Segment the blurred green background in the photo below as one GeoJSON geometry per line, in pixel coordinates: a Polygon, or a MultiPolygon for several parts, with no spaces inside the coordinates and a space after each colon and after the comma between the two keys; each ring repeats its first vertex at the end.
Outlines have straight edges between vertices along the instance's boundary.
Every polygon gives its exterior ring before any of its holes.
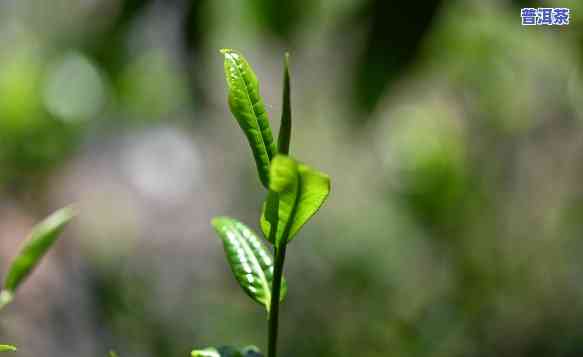
{"type": "Polygon", "coordinates": [[[583,3],[579,0],[528,1],[252,0],[4,0],[0,2],[0,274],[4,273],[22,238],[34,222],[60,206],[77,201],[83,213],[0,318],[0,340],[20,345],[19,356],[103,356],[113,347],[124,357],[187,356],[193,347],[227,344],[265,346],[266,320],[259,305],[254,304],[237,288],[209,222],[213,216],[228,214],[256,228],[263,195],[246,141],[228,111],[220,48],[235,48],[245,53],[260,78],[263,94],[276,131],[281,107],[282,53],[291,51],[294,122],[292,154],[332,175],[332,194],[325,208],[289,248],[286,273],[290,289],[282,311],[280,346],[282,356],[500,357],[583,356],[583,3]],[[520,8],[526,6],[570,7],[571,25],[564,27],[521,27],[520,8]]]}

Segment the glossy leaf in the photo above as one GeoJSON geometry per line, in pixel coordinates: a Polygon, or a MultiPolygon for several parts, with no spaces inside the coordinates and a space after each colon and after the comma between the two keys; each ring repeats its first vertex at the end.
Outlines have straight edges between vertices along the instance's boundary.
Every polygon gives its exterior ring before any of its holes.
{"type": "Polygon", "coordinates": [[[12,295],[27,277],[39,263],[43,257],[58,238],[65,226],[74,217],[74,211],[72,207],[65,207],[53,213],[43,221],[35,226],[29,236],[24,242],[19,254],[11,264],[5,280],[2,293],[0,295],[0,300],[11,299],[12,295]]]}
{"type": "Polygon", "coordinates": [[[261,218],[261,227],[266,237],[278,247],[283,242],[290,242],[307,221],[320,209],[330,192],[330,180],[328,176],[306,165],[297,162],[289,156],[277,155],[272,162],[270,170],[270,193],[264,206],[261,218]],[[277,211],[277,223],[274,222],[273,202],[275,194],[278,198],[277,211]]]}
{"type": "Polygon", "coordinates": [[[290,83],[289,64],[289,55],[287,52],[284,57],[284,66],[283,87],[282,110],[281,123],[278,138],[278,153],[288,155],[290,146],[292,124],[291,113],[290,83]]]}
{"type": "Polygon", "coordinates": [[[224,347],[216,348],[212,347],[201,350],[196,350],[192,351],[191,356],[194,357],[263,357],[258,348],[254,346],[250,346],[243,348],[239,349],[232,347],[226,346],[224,347]]]}
{"type": "MultiPolygon", "coordinates": [[[[248,295],[254,300],[264,306],[269,311],[273,278],[273,259],[270,253],[264,248],[259,239],[252,230],[236,220],[226,217],[219,217],[212,220],[212,224],[218,234],[222,240],[228,262],[235,277],[239,284],[248,295]]],[[[281,300],[283,300],[287,287],[284,279],[282,286],[281,300]]]]}
{"type": "Polygon", "coordinates": [[[224,49],[220,51],[224,56],[224,67],[228,90],[228,100],[230,109],[247,138],[255,160],[260,180],[267,189],[269,180],[269,168],[270,160],[275,156],[277,149],[275,145],[266,110],[260,94],[258,80],[250,65],[240,53],[229,49],[224,49]]]}
{"type": "Polygon", "coordinates": [[[0,344],[0,352],[13,352],[17,351],[17,348],[15,346],[11,345],[0,344]]]}

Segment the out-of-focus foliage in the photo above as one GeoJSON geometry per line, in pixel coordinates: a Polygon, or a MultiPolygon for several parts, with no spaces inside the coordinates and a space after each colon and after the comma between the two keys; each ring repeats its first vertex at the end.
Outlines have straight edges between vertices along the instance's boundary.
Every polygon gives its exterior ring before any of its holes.
{"type": "Polygon", "coordinates": [[[15,352],[17,350],[15,346],[9,345],[0,344],[0,352],[15,352]]]}
{"type": "Polygon", "coordinates": [[[223,75],[218,48],[240,48],[256,66],[265,107],[275,117],[281,112],[281,55],[288,49],[293,57],[294,157],[325,164],[320,168],[335,178],[335,193],[327,204],[329,210],[301,231],[305,238],[293,243],[285,275],[291,281],[302,281],[302,289],[291,289],[282,307],[281,356],[448,356],[577,357],[582,355],[583,286],[579,283],[582,270],[583,158],[583,3],[577,0],[531,1],[447,1],[405,2],[366,0],[272,1],[10,0],[0,2],[0,272],[4,276],[21,238],[46,209],[77,200],[84,213],[46,263],[19,292],[21,298],[0,319],[0,340],[15,342],[23,356],[104,356],[112,346],[123,356],[187,356],[191,346],[219,345],[224,341],[243,346],[248,341],[263,341],[265,320],[242,294],[231,294],[233,282],[207,221],[223,213],[254,223],[258,207],[255,171],[246,164],[245,139],[238,135],[225,103],[223,75]],[[571,8],[571,25],[563,27],[520,27],[522,6],[571,8]]]}

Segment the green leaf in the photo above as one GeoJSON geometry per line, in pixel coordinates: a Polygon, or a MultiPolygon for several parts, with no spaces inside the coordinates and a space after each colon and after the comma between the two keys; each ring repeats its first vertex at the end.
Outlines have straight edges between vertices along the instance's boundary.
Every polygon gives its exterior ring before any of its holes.
{"type": "Polygon", "coordinates": [[[213,348],[207,348],[203,350],[193,350],[191,354],[192,357],[221,357],[221,356],[217,349],[213,348]]]}
{"type": "Polygon", "coordinates": [[[226,346],[224,347],[216,348],[212,347],[201,350],[196,350],[192,351],[191,356],[194,357],[261,357],[264,356],[260,353],[258,348],[254,346],[250,346],[243,348],[239,349],[232,347],[226,346]]]}
{"type": "Polygon", "coordinates": [[[330,180],[328,176],[306,165],[297,162],[289,156],[277,155],[272,161],[270,172],[270,192],[264,205],[260,223],[263,231],[268,240],[277,246],[281,244],[290,242],[307,221],[320,209],[330,192],[330,180]],[[273,208],[277,206],[277,222],[274,222],[273,208]],[[278,205],[273,204],[275,194],[278,198],[278,205]]]}
{"type": "MultiPolygon", "coordinates": [[[[251,298],[265,307],[269,311],[273,278],[273,258],[263,246],[258,238],[253,231],[243,224],[236,220],[226,217],[219,217],[212,220],[212,224],[218,234],[222,240],[228,262],[235,277],[243,289],[251,298]]],[[[287,289],[285,279],[282,284],[281,300],[283,300],[287,289]]]]}
{"type": "Polygon", "coordinates": [[[290,146],[292,122],[291,121],[291,109],[290,86],[289,59],[289,55],[287,52],[284,57],[284,68],[282,110],[281,123],[278,138],[278,151],[279,153],[288,155],[290,146]]]}
{"type": "Polygon", "coordinates": [[[65,207],[53,213],[43,221],[35,226],[29,236],[24,242],[19,254],[11,264],[5,280],[2,293],[0,293],[0,307],[3,301],[10,301],[13,295],[16,290],[39,263],[42,258],[47,252],[57,239],[67,223],[74,217],[74,211],[72,207],[65,207]]]}
{"type": "Polygon", "coordinates": [[[0,344],[0,352],[13,352],[17,351],[17,349],[16,347],[12,345],[8,345],[0,344]]]}
{"type": "Polygon", "coordinates": [[[110,350],[108,354],[109,356],[110,357],[119,357],[117,353],[115,352],[117,351],[111,350],[110,350]]]}
{"type": "Polygon", "coordinates": [[[224,67],[228,90],[228,100],[230,109],[247,138],[255,160],[260,180],[267,189],[269,180],[269,168],[270,160],[275,156],[277,149],[275,145],[266,110],[259,91],[259,83],[257,78],[250,65],[241,54],[230,49],[224,49],[220,51],[224,56],[224,67]]]}

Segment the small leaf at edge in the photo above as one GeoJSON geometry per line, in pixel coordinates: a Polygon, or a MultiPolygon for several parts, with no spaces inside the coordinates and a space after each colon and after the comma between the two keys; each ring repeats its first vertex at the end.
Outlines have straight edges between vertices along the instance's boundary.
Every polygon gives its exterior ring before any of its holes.
{"type": "Polygon", "coordinates": [[[6,277],[3,288],[3,293],[5,296],[9,294],[12,295],[20,285],[28,276],[39,263],[43,257],[58,238],[65,226],[74,216],[74,209],[70,206],[61,209],[55,212],[34,227],[27,239],[25,240],[18,256],[13,260],[6,277]]]}
{"type": "Polygon", "coordinates": [[[0,352],[13,352],[17,351],[17,349],[16,347],[12,345],[0,344],[0,352]]]}

